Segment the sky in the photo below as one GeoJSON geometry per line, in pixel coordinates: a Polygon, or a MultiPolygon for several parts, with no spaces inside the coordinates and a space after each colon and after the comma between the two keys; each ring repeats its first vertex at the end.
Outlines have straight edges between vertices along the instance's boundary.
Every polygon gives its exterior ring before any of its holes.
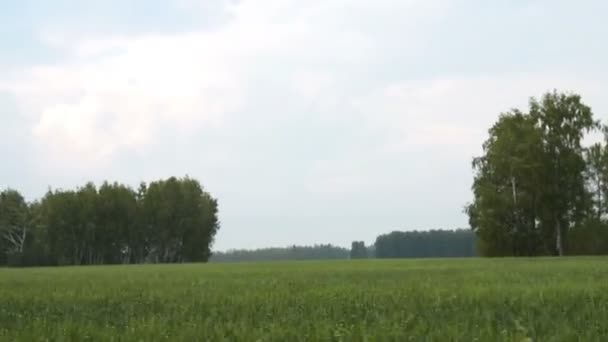
{"type": "Polygon", "coordinates": [[[198,179],[219,202],[221,227],[213,248],[217,250],[323,243],[347,246],[355,239],[373,243],[377,235],[395,230],[449,229],[469,226],[462,207],[471,200],[472,158],[481,153],[481,145],[499,114],[513,108],[526,108],[529,98],[554,89],[579,93],[600,120],[608,121],[608,44],[607,2],[556,0],[183,0],[24,0],[3,2],[0,15],[0,188],[17,188],[30,200],[40,198],[49,188],[73,188],[88,182],[117,181],[135,186],[140,182],[185,175],[198,179]]]}

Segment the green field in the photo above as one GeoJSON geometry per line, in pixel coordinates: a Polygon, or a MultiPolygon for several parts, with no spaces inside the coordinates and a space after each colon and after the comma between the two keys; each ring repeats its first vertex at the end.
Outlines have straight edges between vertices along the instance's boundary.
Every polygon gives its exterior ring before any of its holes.
{"type": "Polygon", "coordinates": [[[392,341],[424,340],[441,341],[599,341],[608,339],[608,258],[556,258],[552,259],[508,259],[384,260],[239,264],[204,264],[78,267],[23,269],[0,269],[0,341],[86,341],[156,341],[316,341],[392,341]]]}

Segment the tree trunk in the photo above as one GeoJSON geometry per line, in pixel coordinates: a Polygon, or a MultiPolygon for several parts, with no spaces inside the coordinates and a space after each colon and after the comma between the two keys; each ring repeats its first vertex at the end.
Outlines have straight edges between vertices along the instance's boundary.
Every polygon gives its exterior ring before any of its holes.
{"type": "Polygon", "coordinates": [[[4,238],[13,246],[9,249],[13,252],[23,253],[26,239],[27,235],[27,226],[9,226],[8,230],[4,234],[0,236],[0,239],[4,238]]]}
{"type": "Polygon", "coordinates": [[[27,236],[27,227],[25,226],[22,227],[21,242],[19,248],[19,252],[22,254],[24,250],[25,241],[27,236]]]}
{"type": "MultiPolygon", "coordinates": [[[[517,208],[517,193],[516,186],[515,177],[512,176],[511,179],[512,192],[513,200],[513,232],[514,234],[518,232],[518,228],[517,223],[518,225],[517,208]]],[[[517,243],[514,243],[513,245],[514,249],[517,243]]]]}
{"type": "Polygon", "coordinates": [[[517,195],[515,179],[514,177],[511,177],[512,192],[513,200],[514,205],[517,205],[517,195]]]}
{"type": "Polygon", "coordinates": [[[602,200],[603,202],[602,195],[602,190],[601,192],[602,187],[602,183],[599,175],[596,177],[598,178],[597,183],[597,187],[598,205],[598,209],[597,207],[598,213],[598,218],[597,216],[598,221],[601,220],[603,207],[602,200]]]}
{"type": "Polygon", "coordinates": [[[557,219],[557,214],[556,216],[556,249],[559,256],[563,256],[563,247],[562,236],[561,225],[559,219],[557,219]]]}
{"type": "MultiPolygon", "coordinates": [[[[556,228],[556,249],[559,256],[563,256],[563,248],[562,229],[560,220],[558,216],[557,212],[554,212],[554,216],[556,228]]],[[[554,191],[555,191],[554,195],[557,195],[559,192],[559,164],[560,166],[559,159],[559,152],[556,146],[554,152],[555,154],[556,164],[554,167],[554,173],[555,177],[554,182],[554,191]]],[[[557,202],[560,203],[562,202],[557,202]]]]}

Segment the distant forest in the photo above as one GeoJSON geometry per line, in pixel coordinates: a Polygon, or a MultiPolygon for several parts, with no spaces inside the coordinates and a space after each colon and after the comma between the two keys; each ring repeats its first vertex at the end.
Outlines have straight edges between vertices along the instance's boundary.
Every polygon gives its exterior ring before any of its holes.
{"type": "Polygon", "coordinates": [[[11,189],[0,190],[0,266],[41,266],[201,262],[218,262],[384,258],[465,257],[475,256],[475,236],[472,230],[444,230],[393,232],[378,236],[375,242],[367,247],[364,241],[353,241],[350,249],[331,245],[297,246],[251,250],[232,250],[224,252],[212,252],[211,247],[220,225],[218,215],[218,203],[196,179],[188,178],[171,178],[140,184],[136,190],[124,184],[104,182],[99,187],[90,182],[73,190],[50,190],[40,199],[28,203],[19,191],[11,189]]]}
{"type": "Polygon", "coordinates": [[[417,258],[440,257],[471,257],[476,256],[475,247],[475,235],[471,230],[465,229],[452,230],[408,231],[394,231],[388,234],[378,236],[374,244],[366,247],[363,241],[354,241],[350,249],[334,246],[330,244],[309,246],[293,246],[281,248],[266,248],[250,250],[231,250],[224,252],[213,252],[209,262],[246,262],[292,260],[317,260],[377,258],[417,258]]]}
{"type": "Polygon", "coordinates": [[[436,257],[471,257],[476,255],[475,238],[475,234],[470,230],[459,229],[454,231],[444,230],[419,231],[401,232],[396,231],[389,234],[379,236],[374,244],[375,250],[375,257],[380,258],[413,258],[436,257]]]}
{"type": "Polygon", "coordinates": [[[231,250],[224,252],[214,252],[210,258],[210,262],[222,262],[261,261],[299,260],[313,260],[336,259],[348,259],[351,251],[348,249],[327,244],[328,245],[300,246],[293,246],[282,248],[266,248],[250,250],[231,250]]]}

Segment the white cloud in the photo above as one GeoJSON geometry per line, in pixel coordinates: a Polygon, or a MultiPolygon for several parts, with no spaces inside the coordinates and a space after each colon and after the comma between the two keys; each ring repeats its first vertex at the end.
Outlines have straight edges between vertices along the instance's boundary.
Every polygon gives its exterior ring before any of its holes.
{"type": "Polygon", "coordinates": [[[374,119],[380,124],[390,128],[387,137],[391,146],[399,151],[421,147],[453,148],[465,153],[471,153],[479,149],[488,129],[501,112],[505,112],[516,107],[526,111],[529,97],[538,97],[547,91],[554,89],[576,92],[583,95],[583,99],[599,109],[608,107],[608,103],[600,96],[601,90],[606,86],[605,82],[579,78],[571,73],[553,74],[543,74],[528,73],[521,74],[451,77],[426,80],[401,81],[381,87],[366,98],[360,99],[354,104],[360,111],[381,113],[374,119]]]}
{"type": "Polygon", "coordinates": [[[460,77],[430,80],[405,80],[395,83],[383,85],[368,95],[355,100],[352,106],[356,112],[365,114],[365,122],[369,130],[378,132],[369,136],[365,142],[350,140],[352,149],[346,153],[330,160],[324,159],[313,163],[307,179],[307,190],[313,193],[329,195],[342,195],[385,192],[395,188],[420,189],[425,184],[435,183],[444,178],[446,171],[455,174],[466,174],[470,169],[469,160],[481,152],[481,144],[487,137],[487,130],[496,121],[498,114],[516,107],[526,111],[529,96],[539,96],[554,88],[565,90],[575,89],[596,111],[600,118],[607,119],[602,115],[608,108],[608,103],[601,94],[608,84],[591,80],[580,79],[574,75],[513,74],[503,75],[460,77]],[[450,170],[443,169],[449,164],[450,170]]]}
{"type": "Polygon", "coordinates": [[[38,67],[29,70],[11,88],[17,95],[25,111],[38,120],[32,132],[42,145],[51,147],[63,155],[67,153],[86,160],[108,157],[117,149],[142,147],[149,143],[158,130],[175,128],[180,132],[203,126],[219,126],[224,115],[239,108],[241,87],[239,83],[238,70],[216,55],[211,54],[206,50],[215,48],[204,33],[178,37],[165,37],[159,36],[139,38],[129,41],[121,40],[119,45],[108,44],[107,40],[98,42],[87,41],[77,47],[80,56],[82,51],[105,51],[116,48],[117,53],[107,56],[87,58],[63,65],[38,67]]]}
{"type": "MultiPolygon", "coordinates": [[[[224,6],[231,20],[215,30],[163,35],[80,37],[45,34],[41,37],[50,47],[66,52],[66,61],[58,64],[37,66],[18,72],[8,87],[17,97],[23,109],[35,123],[32,132],[42,149],[52,152],[46,156],[51,159],[59,157],[98,162],[109,161],[118,150],[144,148],[160,130],[175,129],[178,135],[206,127],[219,127],[229,114],[244,108],[243,100],[257,92],[259,85],[252,82],[251,75],[259,72],[259,68],[267,68],[267,78],[282,77],[280,68],[304,69],[290,81],[303,100],[318,102],[321,97],[331,98],[325,91],[334,80],[330,74],[315,73],[308,65],[322,64],[329,68],[350,63],[363,63],[374,54],[376,32],[360,29],[380,25],[367,18],[368,3],[364,1],[307,2],[291,1],[269,1],[262,3],[249,0],[239,2],[225,1],[224,6]]],[[[382,16],[401,10],[403,17],[415,22],[418,15],[436,9],[427,1],[404,1],[397,4],[388,2],[374,13],[382,20],[382,16]]],[[[334,100],[325,100],[325,106],[339,111],[334,100]]]]}

